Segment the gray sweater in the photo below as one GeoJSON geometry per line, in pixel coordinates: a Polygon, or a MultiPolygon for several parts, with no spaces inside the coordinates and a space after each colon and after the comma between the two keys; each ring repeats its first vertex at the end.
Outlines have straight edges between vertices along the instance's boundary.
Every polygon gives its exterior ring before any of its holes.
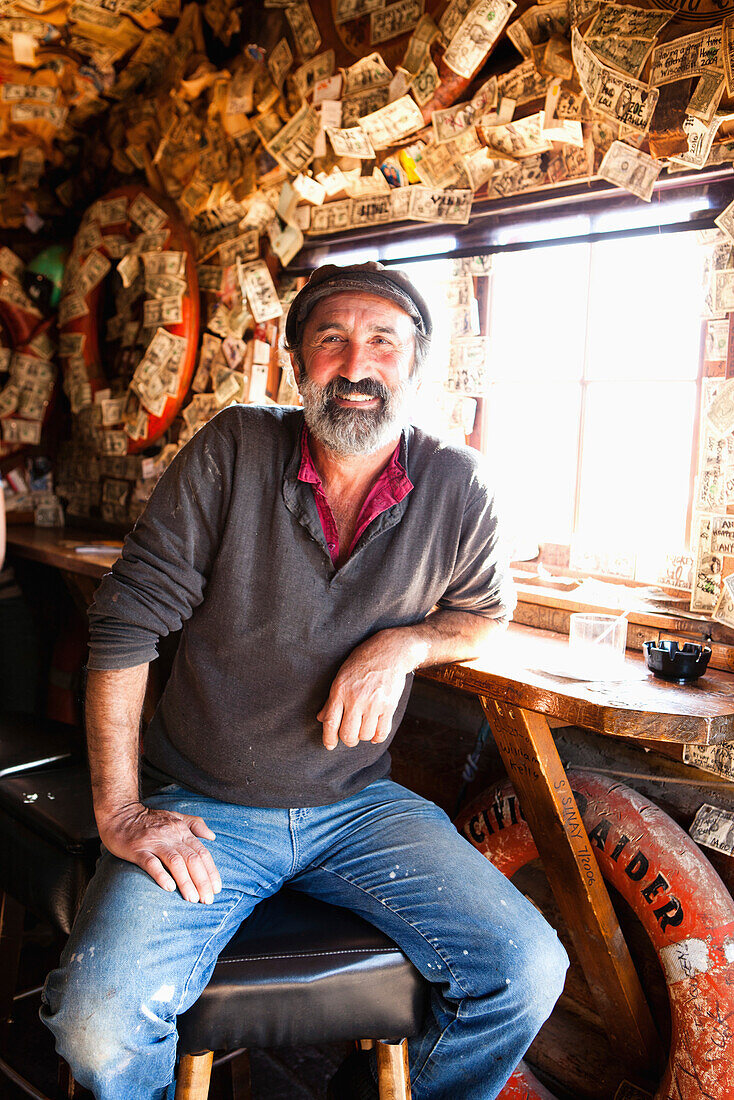
{"type": "Polygon", "coordinates": [[[505,569],[498,556],[496,515],[479,456],[469,449],[449,446],[413,427],[403,433],[400,456],[414,487],[404,500],[383,512],[366,528],[348,561],[337,570],[331,561],[310,485],[299,481],[301,410],[234,406],[220,413],[183,448],[161,479],[111,571],[102,581],[90,611],[90,669],[106,670],[130,667],[156,659],[158,638],[183,628],[170,679],[144,737],[144,758],[155,771],[191,789],[228,802],[275,807],[319,806],[345,798],[390,772],[387,747],[404,714],[412,680],[409,675],[386,742],[325,750],[317,716],[341,663],[358,644],[379,630],[421,622],[435,605],[505,620],[514,604],[505,569]]]}

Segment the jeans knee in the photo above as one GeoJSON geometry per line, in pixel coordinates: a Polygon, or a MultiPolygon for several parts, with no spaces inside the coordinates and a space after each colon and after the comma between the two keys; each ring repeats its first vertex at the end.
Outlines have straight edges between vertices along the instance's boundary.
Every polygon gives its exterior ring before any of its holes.
{"type": "Polygon", "coordinates": [[[533,950],[528,952],[518,960],[519,973],[514,976],[513,981],[519,983],[519,989],[515,988],[515,994],[525,1000],[526,1010],[536,1018],[538,1027],[547,1019],[563,990],[569,962],[568,956],[559,938],[551,927],[547,926],[545,934],[538,937],[533,946],[533,950]]]}
{"type": "Polygon", "coordinates": [[[120,1018],[113,1012],[108,1012],[92,997],[84,997],[80,1004],[74,1003],[76,999],[72,997],[55,998],[46,994],[43,999],[40,1013],[42,1021],[52,1032],[56,1041],[56,1049],[73,1070],[75,1078],[82,1084],[98,1080],[125,1061],[130,1054],[126,1047],[124,1029],[120,1027],[120,1018]]]}
{"type": "Polygon", "coordinates": [[[143,1005],[139,1012],[113,989],[101,990],[76,983],[72,985],[64,971],[57,971],[48,976],[39,1016],[55,1037],[57,1051],[69,1065],[79,1083],[93,1091],[103,1083],[107,1086],[118,1078],[122,1079],[133,1060],[150,1053],[148,1047],[156,1048],[165,1064],[156,1067],[156,1079],[172,1069],[175,1044],[175,1025],[143,1005]],[[170,1035],[174,1036],[170,1049],[170,1058],[164,1056],[162,1041],[170,1035]]]}

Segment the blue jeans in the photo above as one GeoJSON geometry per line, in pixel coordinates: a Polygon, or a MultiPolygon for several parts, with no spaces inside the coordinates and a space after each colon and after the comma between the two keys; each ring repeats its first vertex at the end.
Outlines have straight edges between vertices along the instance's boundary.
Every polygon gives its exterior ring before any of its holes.
{"type": "Polygon", "coordinates": [[[194,1003],[210,978],[217,956],[255,905],[288,882],[292,888],[359,913],[393,939],[433,986],[429,1016],[423,1032],[409,1043],[413,1100],[494,1100],[562,992],[568,958],[555,933],[528,900],[455,830],[448,817],[435,805],[387,779],[373,783],[358,794],[329,806],[297,809],[253,808],[219,802],[172,785],[147,800],[152,805],[202,817],[217,836],[207,842],[224,884],[212,905],[187,903],[178,893],[165,893],[140,868],[104,853],[58,967],[46,980],[41,1015],[78,1080],[100,1100],[171,1100],[176,1058],[176,1016],[194,1003]]]}

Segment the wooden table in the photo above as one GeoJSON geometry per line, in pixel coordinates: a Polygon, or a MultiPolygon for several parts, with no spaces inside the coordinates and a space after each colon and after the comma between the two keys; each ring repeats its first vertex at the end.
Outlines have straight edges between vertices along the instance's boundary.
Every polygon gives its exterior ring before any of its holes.
{"type": "Polygon", "coordinates": [[[551,733],[549,718],[607,735],[646,740],[711,744],[734,737],[734,675],[716,671],[687,686],[680,686],[657,679],[647,672],[641,657],[628,655],[616,679],[582,680],[574,677],[566,636],[513,624],[507,633],[492,640],[480,660],[426,671],[425,676],[478,696],[508,774],[514,784],[560,910],[566,922],[590,988],[613,1045],[630,1072],[648,1067],[660,1057],[658,1036],[628,950],[600,873],[589,875],[590,843],[551,733]]]}
{"type": "Polygon", "coordinates": [[[7,528],[7,550],[10,555],[14,555],[58,568],[82,614],[86,616],[87,609],[92,600],[93,594],[103,575],[108,572],[120,553],[123,542],[68,528],[39,528],[29,525],[11,525],[7,528]]]}

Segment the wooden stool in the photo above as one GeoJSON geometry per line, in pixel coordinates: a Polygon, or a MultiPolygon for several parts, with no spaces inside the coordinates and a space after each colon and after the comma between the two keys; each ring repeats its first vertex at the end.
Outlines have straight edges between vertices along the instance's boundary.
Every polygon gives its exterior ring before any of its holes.
{"type": "MultiPolygon", "coordinates": [[[[175,1100],[207,1100],[214,1051],[236,1052],[242,1048],[303,1045],[354,1040],[376,1039],[380,1100],[410,1100],[406,1038],[420,1029],[427,1005],[428,985],[391,939],[354,914],[287,889],[259,904],[221,954],[211,979],[198,1001],[178,1019],[180,1063],[175,1100]]],[[[238,1098],[249,1097],[249,1081],[243,1080],[238,1098]]]]}

